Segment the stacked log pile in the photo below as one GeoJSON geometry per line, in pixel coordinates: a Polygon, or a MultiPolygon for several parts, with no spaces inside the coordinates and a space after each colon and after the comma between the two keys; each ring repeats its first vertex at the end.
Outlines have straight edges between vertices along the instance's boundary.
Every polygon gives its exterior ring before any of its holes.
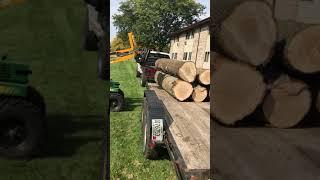
{"type": "MultiPolygon", "coordinates": [[[[260,108],[263,113],[265,121],[269,123],[274,127],[283,128],[288,128],[293,127],[301,122],[311,109],[318,109],[320,112],[320,99],[318,94],[320,85],[320,25],[307,26],[298,32],[293,36],[284,36],[278,23],[274,17],[274,11],[268,3],[263,1],[241,1],[243,2],[233,4],[232,8],[229,6],[212,18],[220,21],[215,26],[214,34],[216,43],[215,48],[216,54],[213,55],[214,68],[211,79],[215,83],[211,93],[212,99],[212,116],[223,124],[229,125],[233,125],[255,112],[260,108]]],[[[216,9],[221,8],[217,5],[216,9]]]]}
{"type": "Polygon", "coordinates": [[[158,85],[167,92],[178,100],[181,101],[185,101],[189,99],[193,100],[195,102],[203,102],[208,96],[208,88],[210,85],[210,70],[201,69],[197,69],[194,62],[188,61],[183,61],[170,59],[166,59],[158,59],[155,64],[157,71],[155,75],[155,80],[158,85]]]}

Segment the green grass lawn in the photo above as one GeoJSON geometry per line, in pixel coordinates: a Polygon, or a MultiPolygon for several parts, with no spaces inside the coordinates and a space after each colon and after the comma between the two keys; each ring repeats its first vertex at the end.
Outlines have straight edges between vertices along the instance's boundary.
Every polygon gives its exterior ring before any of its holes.
{"type": "Polygon", "coordinates": [[[30,160],[12,160],[0,159],[0,180],[89,180],[98,179],[100,171],[100,164],[102,140],[102,129],[105,121],[106,103],[106,83],[97,79],[97,53],[89,53],[81,50],[81,37],[85,12],[83,0],[28,0],[24,4],[0,11],[0,52],[4,51],[9,53],[8,61],[22,62],[31,66],[33,73],[30,78],[31,84],[39,90],[44,97],[47,105],[48,114],[49,136],[42,154],[37,158],[30,160]]]}
{"type": "Polygon", "coordinates": [[[176,179],[176,175],[170,160],[166,156],[158,160],[149,160],[145,159],[142,153],[142,143],[141,120],[141,104],[143,100],[143,88],[140,87],[139,81],[135,76],[135,63],[126,61],[128,62],[117,63],[111,65],[111,78],[116,81],[120,81],[120,86],[125,95],[126,107],[123,112],[111,113],[110,117],[111,121],[111,176],[115,179],[147,179],[145,180],[154,179],[176,179]]]}

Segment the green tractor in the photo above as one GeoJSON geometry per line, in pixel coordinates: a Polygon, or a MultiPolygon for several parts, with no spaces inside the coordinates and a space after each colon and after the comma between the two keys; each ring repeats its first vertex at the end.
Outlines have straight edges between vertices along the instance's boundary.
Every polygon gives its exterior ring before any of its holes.
{"type": "Polygon", "coordinates": [[[0,155],[11,158],[26,157],[33,155],[39,151],[40,146],[43,142],[44,138],[46,135],[46,124],[45,119],[46,113],[46,109],[43,97],[32,87],[28,83],[28,77],[32,72],[27,65],[9,62],[5,61],[6,56],[2,56],[0,63],[0,140],[0,155]]]}
{"type": "Polygon", "coordinates": [[[124,106],[124,94],[122,90],[120,88],[120,83],[112,80],[110,82],[110,97],[109,101],[110,109],[112,112],[118,112],[123,110],[124,106]]]}

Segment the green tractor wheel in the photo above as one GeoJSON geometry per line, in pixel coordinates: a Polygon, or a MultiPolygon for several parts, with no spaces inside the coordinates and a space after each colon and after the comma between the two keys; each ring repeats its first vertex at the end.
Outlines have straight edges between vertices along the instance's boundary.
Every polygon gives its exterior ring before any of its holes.
{"type": "Polygon", "coordinates": [[[122,110],[124,106],[124,97],[122,93],[115,93],[111,92],[110,94],[110,98],[109,102],[110,106],[110,110],[113,112],[118,112],[122,110]]]}
{"type": "Polygon", "coordinates": [[[0,124],[1,122],[0,131],[0,154],[6,157],[13,158],[26,157],[34,155],[39,151],[40,146],[44,141],[45,135],[46,128],[45,130],[43,111],[42,107],[29,101],[26,99],[21,97],[5,96],[0,96],[0,124]]]}

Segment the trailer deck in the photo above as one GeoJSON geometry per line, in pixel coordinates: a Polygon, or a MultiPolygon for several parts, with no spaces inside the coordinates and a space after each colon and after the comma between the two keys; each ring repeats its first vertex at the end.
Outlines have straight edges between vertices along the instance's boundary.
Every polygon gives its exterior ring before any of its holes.
{"type": "Polygon", "coordinates": [[[240,180],[244,179],[249,180],[271,180],[280,180],[284,179],[297,180],[305,179],[316,180],[320,180],[320,130],[319,123],[311,127],[300,127],[293,129],[278,129],[262,126],[264,125],[233,127],[226,127],[214,121],[214,131],[213,138],[214,144],[213,149],[214,155],[213,164],[214,180],[240,180]]]}
{"type": "Polygon", "coordinates": [[[184,172],[196,172],[208,174],[210,169],[210,103],[208,102],[199,103],[191,102],[180,102],[167,93],[165,90],[159,88],[158,84],[152,83],[148,83],[148,89],[154,91],[158,97],[163,103],[166,109],[167,113],[169,117],[166,121],[167,121],[168,127],[167,134],[169,139],[173,138],[170,143],[174,144],[178,152],[181,156],[180,163],[179,167],[184,166],[184,172]]]}

